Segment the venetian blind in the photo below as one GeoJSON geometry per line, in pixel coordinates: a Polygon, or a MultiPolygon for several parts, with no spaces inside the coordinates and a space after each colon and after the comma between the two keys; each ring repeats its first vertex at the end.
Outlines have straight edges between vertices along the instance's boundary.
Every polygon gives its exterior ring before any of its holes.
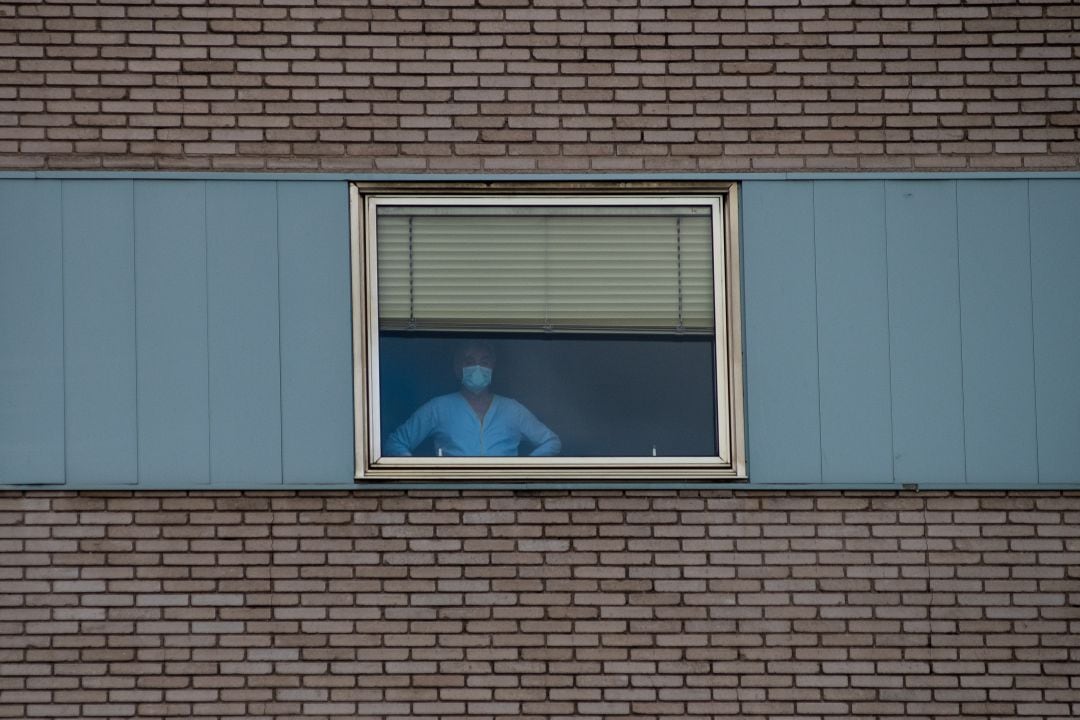
{"type": "Polygon", "coordinates": [[[575,206],[545,207],[380,206],[377,215],[379,325],[385,329],[447,330],[478,329],[711,333],[713,329],[712,234],[710,206],[575,206]]]}

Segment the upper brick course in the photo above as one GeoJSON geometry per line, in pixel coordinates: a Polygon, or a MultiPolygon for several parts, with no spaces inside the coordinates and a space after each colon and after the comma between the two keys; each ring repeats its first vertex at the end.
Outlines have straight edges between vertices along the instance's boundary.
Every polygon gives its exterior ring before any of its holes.
{"type": "Polygon", "coordinates": [[[955,0],[927,3],[893,0],[474,0],[138,0],[87,2],[0,2],[0,167],[401,171],[737,171],[891,169],[1075,169],[1080,167],[1080,87],[1080,3],[955,0]]]}

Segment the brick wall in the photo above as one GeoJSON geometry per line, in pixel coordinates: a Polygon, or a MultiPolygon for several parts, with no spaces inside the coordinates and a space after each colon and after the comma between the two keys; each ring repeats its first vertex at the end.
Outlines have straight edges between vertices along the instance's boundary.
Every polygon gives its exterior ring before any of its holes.
{"type": "MultiPolygon", "coordinates": [[[[243,718],[395,717],[1066,718],[1080,715],[1080,493],[841,494],[837,493],[87,493],[0,493],[0,718],[108,717],[243,718]]],[[[0,169],[103,169],[477,172],[1080,169],[1080,3],[1006,0],[713,0],[137,0],[82,2],[0,0],[0,169]]]]}
{"type": "Polygon", "coordinates": [[[1066,1],[960,0],[915,3],[898,0],[649,0],[430,0],[266,0],[134,0],[93,2],[0,1],[0,168],[112,168],[394,171],[668,171],[850,169],[1078,169],[1080,3],[1066,1]]]}
{"type": "Polygon", "coordinates": [[[0,717],[318,718],[323,717],[651,717],[1070,718],[1080,713],[1080,493],[843,494],[837,493],[301,493],[34,493],[0,494],[0,717]]]}

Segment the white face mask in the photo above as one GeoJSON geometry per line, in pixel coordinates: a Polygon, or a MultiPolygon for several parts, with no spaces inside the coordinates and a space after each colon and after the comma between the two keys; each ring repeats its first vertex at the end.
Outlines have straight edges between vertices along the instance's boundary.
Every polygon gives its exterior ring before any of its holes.
{"type": "Polygon", "coordinates": [[[465,388],[473,393],[478,393],[489,387],[492,377],[493,369],[480,365],[466,366],[462,370],[462,383],[465,388]]]}

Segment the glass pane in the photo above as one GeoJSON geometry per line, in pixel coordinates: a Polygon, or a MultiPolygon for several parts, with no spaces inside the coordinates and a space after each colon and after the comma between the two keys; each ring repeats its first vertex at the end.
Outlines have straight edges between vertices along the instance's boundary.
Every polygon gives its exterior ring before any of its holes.
{"type": "Polygon", "coordinates": [[[718,453],[714,356],[715,344],[713,337],[689,335],[544,334],[473,334],[382,331],[379,336],[382,455],[457,456],[550,454],[556,435],[560,457],[716,457],[718,453]],[[491,355],[491,383],[485,391],[472,392],[461,385],[464,363],[484,363],[483,352],[491,355]],[[490,393],[490,404],[470,402],[490,393]]]}

